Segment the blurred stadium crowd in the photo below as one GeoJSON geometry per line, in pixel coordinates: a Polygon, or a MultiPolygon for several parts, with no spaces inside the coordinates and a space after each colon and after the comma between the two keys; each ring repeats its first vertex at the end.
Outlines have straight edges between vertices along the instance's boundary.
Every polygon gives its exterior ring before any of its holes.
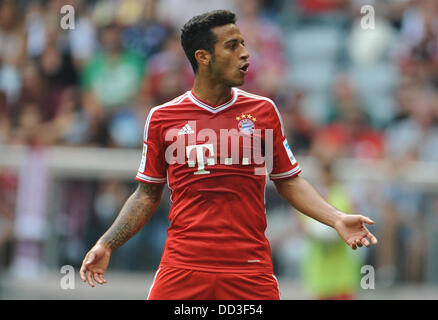
{"type": "MultiPolygon", "coordinates": [[[[53,146],[136,148],[140,151],[145,118],[150,108],[170,100],[192,87],[192,71],[179,43],[179,29],[191,16],[217,8],[229,9],[237,13],[239,25],[251,54],[251,68],[243,89],[272,98],[282,113],[289,141],[296,156],[313,156],[321,166],[321,178],[315,181],[320,191],[341,208],[371,216],[377,223],[374,231],[381,243],[376,247],[353,254],[358,264],[370,263],[377,268],[378,276],[389,284],[401,282],[426,282],[428,214],[437,217],[438,197],[420,188],[402,184],[391,178],[403,169],[403,161],[438,162],[438,0],[221,0],[129,0],[87,1],[73,0],[21,1],[1,0],[0,5],[0,145],[19,144],[38,149],[53,146]],[[386,159],[394,164],[386,184],[350,184],[336,180],[331,163],[340,156],[359,160],[386,159]],[[75,24],[72,30],[60,28],[60,8],[67,3],[75,8],[75,24]],[[364,29],[362,5],[372,5],[375,13],[375,29],[364,29]]],[[[63,181],[61,202],[58,220],[58,264],[80,265],[83,255],[109,225],[135,185],[134,181],[128,184],[110,178],[104,181],[63,181]]],[[[20,186],[21,176],[0,167],[0,240],[2,269],[17,275],[31,274],[34,266],[45,265],[41,257],[45,244],[45,232],[35,232],[41,222],[34,218],[31,225],[19,221],[20,210],[45,211],[43,201],[26,199],[26,187],[20,186]]],[[[300,264],[316,265],[318,250],[329,251],[321,243],[333,241],[332,235],[294,214],[270,188],[267,193],[269,229],[277,275],[307,277],[300,264]],[[315,240],[313,250],[308,238],[315,240]]],[[[115,255],[110,267],[131,270],[155,269],[160,257],[166,229],[168,204],[163,203],[158,212],[144,229],[115,255]]],[[[37,152],[27,169],[44,176],[44,165],[39,165],[37,152]]],[[[33,187],[40,188],[42,198],[47,186],[36,177],[33,187]]]]}

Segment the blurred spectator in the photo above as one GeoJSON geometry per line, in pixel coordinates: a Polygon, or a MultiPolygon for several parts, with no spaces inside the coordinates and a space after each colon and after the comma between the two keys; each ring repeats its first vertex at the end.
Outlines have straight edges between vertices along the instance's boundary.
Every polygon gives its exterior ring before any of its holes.
{"type": "Polygon", "coordinates": [[[438,129],[437,120],[434,113],[435,109],[436,97],[431,91],[421,87],[415,87],[411,92],[412,97],[404,102],[408,104],[408,116],[396,122],[391,123],[385,131],[386,147],[386,157],[389,159],[397,159],[398,161],[407,160],[438,161],[438,129]]]}
{"type": "Polygon", "coordinates": [[[385,132],[386,148],[385,153],[387,159],[391,160],[392,166],[389,172],[390,179],[387,184],[385,193],[387,200],[382,211],[382,221],[385,226],[385,230],[382,234],[383,244],[379,251],[380,276],[386,281],[390,283],[397,280],[406,281],[418,281],[422,279],[426,239],[424,234],[426,219],[422,209],[424,205],[425,195],[420,188],[398,182],[409,162],[414,160],[429,161],[438,161],[438,127],[434,113],[436,98],[432,91],[417,85],[404,87],[402,108],[401,112],[402,116],[397,117],[388,127],[385,132]]]}
{"type": "Polygon", "coordinates": [[[140,2],[144,7],[138,9],[138,11],[141,15],[134,20],[136,21],[129,23],[125,22],[126,26],[123,31],[123,43],[126,48],[133,50],[145,57],[149,57],[161,51],[168,37],[172,27],[160,20],[157,13],[157,8],[158,2],[155,0],[147,0],[140,2]]]}
{"type": "Polygon", "coordinates": [[[136,54],[122,48],[120,28],[117,25],[113,24],[103,28],[100,33],[100,40],[102,47],[101,51],[95,54],[83,71],[82,76],[82,86],[84,91],[83,102],[84,106],[90,117],[92,125],[92,134],[99,144],[106,146],[111,145],[108,129],[112,119],[119,111],[129,107],[137,95],[141,81],[143,77],[144,63],[143,59],[136,54]]]}
{"type": "Polygon", "coordinates": [[[426,240],[424,230],[426,230],[425,215],[423,212],[424,202],[424,194],[421,189],[405,184],[400,184],[399,180],[403,172],[403,165],[393,161],[391,173],[393,178],[387,182],[385,190],[385,196],[386,200],[381,211],[380,226],[380,230],[382,246],[378,248],[378,276],[384,285],[393,285],[395,281],[404,281],[408,282],[419,281],[423,278],[424,258],[426,240]]]}
{"type": "Polygon", "coordinates": [[[23,18],[18,9],[15,1],[5,0],[0,3],[0,57],[2,65],[8,65],[18,67],[23,63],[26,56],[27,49],[26,44],[26,34],[23,22],[23,18]]]}
{"type": "Polygon", "coordinates": [[[92,57],[97,47],[97,31],[93,21],[91,19],[91,15],[87,1],[79,0],[75,0],[68,3],[75,8],[75,29],[67,31],[68,35],[68,40],[72,58],[75,68],[78,71],[82,69],[92,57]]]}
{"type": "Polygon", "coordinates": [[[87,140],[86,136],[88,128],[86,119],[78,106],[78,102],[74,102],[77,97],[72,95],[75,91],[71,88],[63,89],[60,87],[56,90],[57,85],[50,86],[46,77],[43,76],[35,64],[27,64],[23,70],[23,88],[19,99],[11,113],[13,115],[14,125],[10,135],[10,142],[15,143],[35,145],[49,145],[69,140],[78,142],[85,144],[87,140]],[[78,116],[82,115],[80,121],[76,121],[78,116]]]}
{"type": "Polygon", "coordinates": [[[8,103],[14,102],[19,94],[21,84],[20,79],[19,69],[24,62],[26,57],[26,34],[22,18],[19,12],[15,1],[6,0],[1,2],[0,3],[0,90],[3,90],[6,94],[8,103]]]}
{"type": "Polygon", "coordinates": [[[26,15],[25,20],[27,36],[27,53],[28,57],[33,58],[41,55],[43,51],[46,44],[46,24],[43,4],[39,1],[31,1],[26,9],[26,15]]]}
{"type": "Polygon", "coordinates": [[[429,56],[433,56],[437,52],[436,44],[438,33],[438,23],[437,19],[438,11],[438,3],[433,0],[420,0],[411,3],[413,4],[404,11],[401,27],[401,40],[412,50],[424,50],[429,56]]]}
{"type": "Polygon", "coordinates": [[[48,143],[47,138],[49,138],[46,132],[40,130],[40,126],[46,121],[52,120],[56,113],[55,107],[56,103],[57,93],[49,91],[48,85],[39,68],[34,63],[29,63],[24,66],[22,75],[23,79],[23,83],[21,93],[17,102],[11,111],[13,119],[14,125],[11,135],[11,142],[15,143],[32,144],[44,144],[48,143]]]}
{"type": "Polygon", "coordinates": [[[163,50],[150,59],[146,76],[144,80],[142,91],[142,97],[146,102],[145,104],[149,106],[156,106],[171,100],[175,97],[180,95],[191,88],[193,81],[193,71],[188,61],[185,56],[177,33],[173,30],[169,35],[164,45],[163,50]]]}
{"type": "Polygon", "coordinates": [[[78,79],[77,80],[78,75],[69,50],[60,46],[60,40],[62,34],[59,34],[58,26],[48,26],[46,32],[46,44],[44,49],[40,56],[38,56],[36,60],[49,87],[49,92],[54,92],[58,93],[67,86],[77,85],[78,79]]]}
{"type": "Polygon", "coordinates": [[[409,117],[410,109],[413,103],[413,99],[415,99],[415,85],[405,77],[401,79],[399,84],[394,93],[396,104],[396,109],[393,117],[388,124],[388,127],[403,120],[409,117]]]}
{"type": "Polygon", "coordinates": [[[243,89],[261,94],[265,96],[272,97],[284,81],[283,77],[286,66],[285,54],[283,44],[284,36],[278,24],[271,20],[268,20],[264,14],[263,8],[261,0],[254,0],[250,1],[238,0],[238,19],[237,23],[241,32],[245,38],[245,44],[251,55],[249,60],[251,64],[243,89]]]}
{"type": "Polygon", "coordinates": [[[81,106],[78,90],[76,90],[73,86],[62,91],[60,96],[57,114],[52,120],[47,122],[42,125],[42,131],[48,133],[49,143],[58,144],[85,145],[89,143],[89,139],[88,135],[90,130],[90,121],[87,114],[84,111],[81,106]]]}
{"type": "Polygon", "coordinates": [[[405,73],[414,79],[418,83],[433,82],[436,86],[438,82],[438,3],[433,0],[422,0],[413,2],[411,6],[407,8],[403,15],[401,26],[401,46],[400,51],[401,61],[401,65],[405,73]]]}
{"type": "MultiPolygon", "coordinates": [[[[338,235],[335,230],[303,215],[301,215],[304,232],[306,235],[306,244],[301,263],[302,278],[305,288],[311,293],[312,297],[320,299],[339,300],[354,299],[359,288],[360,276],[361,252],[357,251],[352,251],[338,235]]],[[[333,172],[332,164],[328,163],[321,163],[321,174],[319,192],[334,206],[340,210],[349,213],[355,212],[351,196],[346,186],[336,179],[333,172]]]]}
{"type": "Polygon", "coordinates": [[[282,116],[288,142],[292,147],[295,155],[303,155],[307,154],[310,148],[316,128],[315,124],[308,120],[303,114],[302,109],[303,107],[302,102],[305,95],[304,91],[289,89],[278,91],[276,98],[282,116]]]}
{"type": "Polygon", "coordinates": [[[370,126],[367,116],[362,109],[349,78],[344,75],[340,75],[335,83],[333,93],[333,103],[332,114],[329,118],[329,124],[320,128],[315,134],[312,147],[310,153],[316,156],[325,156],[325,154],[333,153],[338,156],[351,157],[366,159],[380,159],[383,155],[383,134],[370,126]]]}
{"type": "Polygon", "coordinates": [[[28,144],[32,145],[45,144],[43,143],[45,133],[41,132],[40,134],[40,126],[42,123],[42,119],[39,110],[38,106],[34,104],[27,104],[22,106],[19,116],[17,120],[17,128],[13,132],[11,140],[12,143],[21,144],[28,144]]]}

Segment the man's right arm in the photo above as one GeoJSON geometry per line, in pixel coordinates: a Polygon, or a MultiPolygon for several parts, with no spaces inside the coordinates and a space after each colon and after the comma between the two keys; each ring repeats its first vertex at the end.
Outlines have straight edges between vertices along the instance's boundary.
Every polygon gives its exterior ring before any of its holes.
{"type": "Polygon", "coordinates": [[[165,184],[153,184],[139,183],[138,187],[135,192],[131,195],[125,203],[116,219],[112,225],[99,240],[98,243],[108,247],[112,251],[114,251],[125,243],[141,229],[151,217],[159,205],[164,185],[165,184]]]}
{"type": "Polygon", "coordinates": [[[108,265],[111,253],[125,243],[141,229],[151,217],[159,205],[164,185],[165,184],[155,184],[139,183],[138,187],[125,203],[113,224],[97,242],[95,246],[88,252],[83,261],[80,271],[80,275],[83,281],[87,281],[94,288],[94,280],[100,284],[105,284],[104,274],[108,265]]]}

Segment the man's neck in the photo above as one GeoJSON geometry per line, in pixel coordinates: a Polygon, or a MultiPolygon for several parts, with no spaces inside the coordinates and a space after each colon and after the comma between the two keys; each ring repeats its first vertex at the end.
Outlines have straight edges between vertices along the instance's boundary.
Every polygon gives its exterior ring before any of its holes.
{"type": "Polygon", "coordinates": [[[207,79],[196,76],[194,82],[193,88],[193,92],[197,98],[198,98],[212,106],[217,106],[231,99],[232,93],[232,89],[231,87],[216,83],[207,79]]]}

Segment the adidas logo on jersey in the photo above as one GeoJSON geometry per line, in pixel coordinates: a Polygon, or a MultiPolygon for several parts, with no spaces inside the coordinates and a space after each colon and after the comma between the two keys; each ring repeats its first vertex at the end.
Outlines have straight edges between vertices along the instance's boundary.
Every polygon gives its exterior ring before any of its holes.
{"type": "Polygon", "coordinates": [[[178,135],[193,134],[194,132],[188,123],[183,127],[183,128],[179,130],[178,135]]]}

